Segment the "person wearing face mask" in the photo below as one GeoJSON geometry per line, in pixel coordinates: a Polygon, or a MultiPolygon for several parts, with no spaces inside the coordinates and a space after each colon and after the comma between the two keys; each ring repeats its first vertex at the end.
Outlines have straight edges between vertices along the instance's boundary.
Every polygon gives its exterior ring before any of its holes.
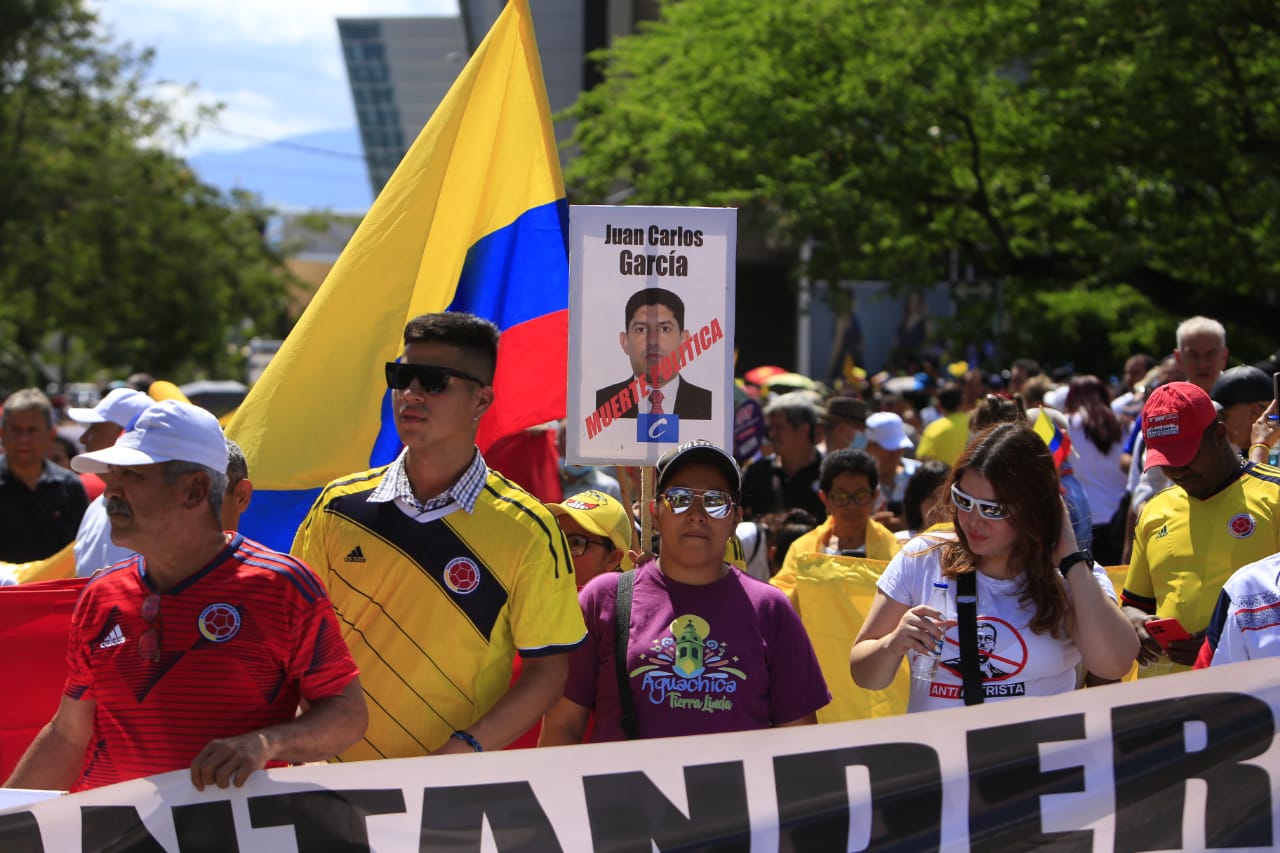
{"type": "Polygon", "coordinates": [[[588,628],[587,642],[572,654],[569,680],[564,695],[545,717],[539,747],[581,743],[594,713],[590,742],[741,731],[815,723],[817,711],[831,700],[813,648],[796,612],[779,592],[732,567],[722,557],[740,515],[741,476],[733,456],[701,439],[673,448],[657,462],[658,496],[649,507],[661,536],[662,552],[630,572],[600,574],[581,591],[580,601],[588,628]],[[618,625],[626,625],[622,668],[616,666],[618,625]]]}

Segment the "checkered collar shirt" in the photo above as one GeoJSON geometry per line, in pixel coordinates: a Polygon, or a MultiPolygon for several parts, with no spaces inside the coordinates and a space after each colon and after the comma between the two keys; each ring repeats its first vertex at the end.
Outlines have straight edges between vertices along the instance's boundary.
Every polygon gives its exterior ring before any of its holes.
{"type": "Polygon", "coordinates": [[[417,499],[410,484],[405,465],[408,451],[406,447],[388,468],[380,483],[367,497],[368,502],[390,502],[399,499],[420,513],[441,509],[455,503],[468,513],[472,512],[487,480],[488,468],[479,450],[475,451],[472,462],[457,481],[448,489],[424,502],[417,499]]]}

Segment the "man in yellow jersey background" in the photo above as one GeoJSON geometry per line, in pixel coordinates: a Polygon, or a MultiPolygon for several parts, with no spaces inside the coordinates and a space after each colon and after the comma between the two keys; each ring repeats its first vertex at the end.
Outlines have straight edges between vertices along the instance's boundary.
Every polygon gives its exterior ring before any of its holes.
{"type": "Polygon", "coordinates": [[[370,714],[367,736],[340,757],[350,760],[501,749],[525,731],[561,696],[568,671],[568,652],[584,641],[585,628],[578,604],[573,563],[557,520],[538,500],[488,467],[474,442],[479,420],[491,404],[499,332],[492,323],[465,313],[442,313],[418,316],[405,326],[403,358],[386,366],[396,426],[405,449],[392,464],[342,478],[327,485],[297,532],[292,550],[320,574],[330,592],[343,633],[360,668],[370,714]],[[514,653],[523,658],[522,675],[510,684],[514,653]]]}
{"type": "Polygon", "coordinates": [[[1175,485],[1153,495],[1142,511],[1135,530],[1134,548],[1121,599],[1142,643],[1139,660],[1147,665],[1159,661],[1161,648],[1143,627],[1152,618],[1176,618],[1192,638],[1171,643],[1167,653],[1172,665],[1145,669],[1145,675],[1189,667],[1194,662],[1223,584],[1235,570],[1280,550],[1280,468],[1244,462],[1229,440],[1226,429],[1205,389],[1188,382],[1173,382],[1154,389],[1143,408],[1143,433],[1147,448],[1144,464],[1148,469],[1159,465],[1175,485]]]}

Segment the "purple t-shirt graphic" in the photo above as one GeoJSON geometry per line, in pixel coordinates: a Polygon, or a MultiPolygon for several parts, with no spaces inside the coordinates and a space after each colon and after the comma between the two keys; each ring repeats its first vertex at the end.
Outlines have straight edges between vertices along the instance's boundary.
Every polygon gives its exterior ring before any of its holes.
{"type": "MultiPolygon", "coordinates": [[[[711,585],[693,586],[669,580],[652,560],[636,569],[626,667],[641,738],[704,734],[758,729],[799,719],[826,705],[831,699],[809,639],[794,609],[780,591],[735,569],[711,585]]],[[[579,594],[588,633],[586,642],[572,653],[570,675],[564,696],[594,711],[595,726],[590,742],[623,740],[614,658],[614,616],[619,574],[610,573],[596,577],[579,594]]]]}

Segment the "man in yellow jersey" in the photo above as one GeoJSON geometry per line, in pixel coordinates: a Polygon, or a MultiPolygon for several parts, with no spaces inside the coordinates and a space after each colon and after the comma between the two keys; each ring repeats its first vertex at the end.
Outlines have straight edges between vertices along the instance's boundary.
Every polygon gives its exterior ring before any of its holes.
{"type": "Polygon", "coordinates": [[[1154,389],[1143,408],[1143,434],[1147,447],[1144,464],[1148,469],[1159,465],[1175,485],[1154,495],[1143,509],[1136,526],[1133,552],[1121,599],[1142,643],[1138,661],[1148,665],[1158,661],[1163,651],[1144,626],[1152,618],[1176,618],[1191,637],[1168,645],[1167,656],[1174,666],[1147,668],[1146,674],[1186,668],[1194,663],[1222,586],[1235,570],[1280,550],[1280,468],[1244,462],[1233,446],[1207,392],[1191,382],[1173,382],[1154,389]]]}
{"type": "Polygon", "coordinates": [[[322,576],[359,669],[371,716],[367,736],[340,757],[353,760],[500,749],[526,731],[561,696],[568,671],[568,654],[585,639],[571,555],[555,516],[536,499],[488,467],[474,442],[479,420],[491,404],[499,333],[495,325],[467,313],[441,313],[417,316],[405,326],[403,357],[385,366],[397,431],[405,449],[392,464],[333,481],[324,489],[297,533],[292,549],[322,576]],[[515,652],[523,659],[521,676],[510,683],[515,652]]]}

